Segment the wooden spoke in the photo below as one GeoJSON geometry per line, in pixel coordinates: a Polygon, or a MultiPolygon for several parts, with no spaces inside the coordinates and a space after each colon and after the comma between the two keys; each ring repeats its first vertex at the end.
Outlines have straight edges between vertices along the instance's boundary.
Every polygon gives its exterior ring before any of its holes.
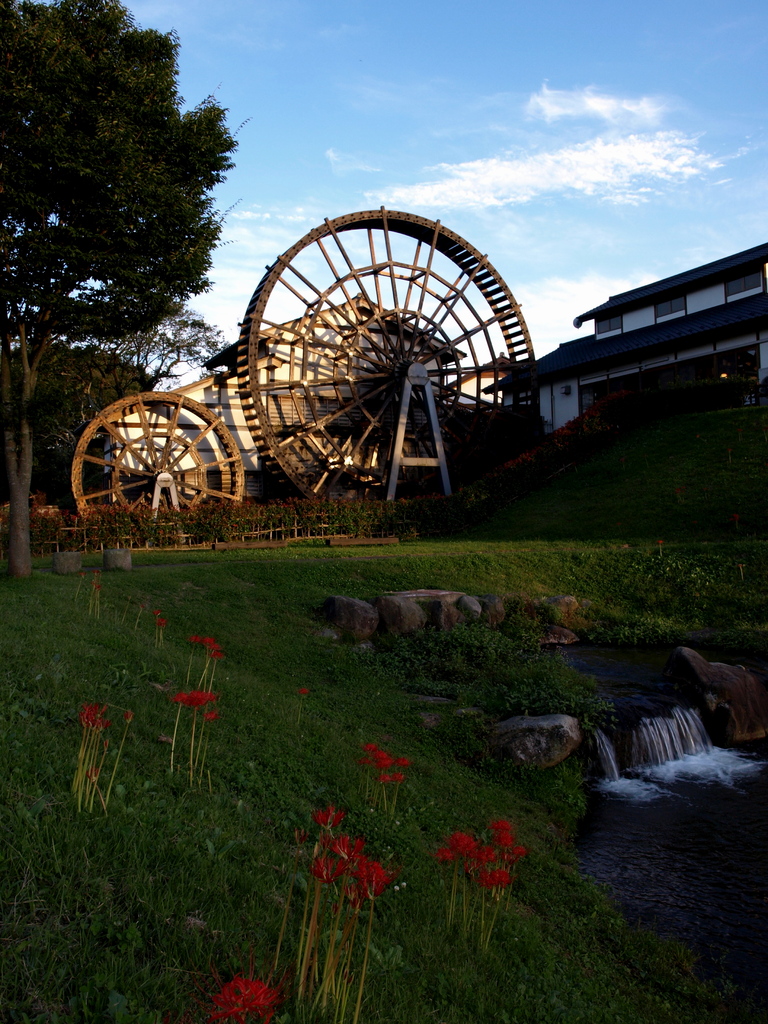
{"type": "Polygon", "coordinates": [[[146,392],[121,399],[102,411],[85,429],[80,437],[73,462],[72,481],[73,492],[80,509],[95,502],[134,505],[151,501],[156,487],[161,487],[161,501],[168,503],[165,483],[157,483],[159,472],[170,473],[181,502],[186,505],[195,504],[204,498],[241,500],[244,493],[244,474],[240,452],[232,434],[216,415],[205,406],[180,393],[146,392]],[[205,476],[210,470],[216,473],[216,485],[209,487],[205,476]],[[211,460],[205,461],[198,447],[204,438],[208,439],[205,453],[211,460]]]}
{"type": "Polygon", "coordinates": [[[387,496],[397,428],[402,423],[402,479],[431,487],[483,443],[490,413],[501,404],[500,381],[517,361],[527,365],[522,387],[532,389],[533,351],[517,301],[486,257],[437,221],[381,209],[328,220],[304,236],[270,267],[251,300],[237,361],[238,386],[249,404],[248,422],[256,442],[304,495],[387,496]],[[304,308],[291,323],[281,323],[280,309],[286,295],[304,308]],[[266,352],[277,357],[267,373],[262,359],[266,352]],[[435,470],[438,449],[443,452],[440,471],[435,470]],[[422,466],[408,463],[412,458],[424,459],[422,466]],[[491,396],[482,393],[490,385],[496,389],[491,396]]]}

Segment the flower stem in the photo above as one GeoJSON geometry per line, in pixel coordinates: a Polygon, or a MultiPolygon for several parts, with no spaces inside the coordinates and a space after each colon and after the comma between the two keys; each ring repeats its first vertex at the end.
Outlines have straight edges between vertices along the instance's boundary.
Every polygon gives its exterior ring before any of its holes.
{"type": "Polygon", "coordinates": [[[365,980],[366,976],[374,911],[374,899],[370,900],[370,912],[366,937],[366,945],[359,986],[354,1016],[351,1024],[357,1024],[359,1019],[365,980]]]}

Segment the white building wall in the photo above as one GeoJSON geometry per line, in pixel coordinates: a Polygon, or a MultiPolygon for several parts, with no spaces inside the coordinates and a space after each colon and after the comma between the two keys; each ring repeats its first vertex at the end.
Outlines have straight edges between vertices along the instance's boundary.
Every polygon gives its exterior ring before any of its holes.
{"type": "Polygon", "coordinates": [[[623,314],[623,331],[626,332],[634,330],[654,324],[655,320],[655,310],[653,305],[636,310],[623,314]]]}
{"type": "Polygon", "coordinates": [[[687,313],[689,314],[718,305],[725,304],[725,289],[723,283],[717,283],[706,288],[687,293],[686,300],[687,313]]]}
{"type": "Polygon", "coordinates": [[[214,383],[215,378],[211,376],[177,389],[195,401],[200,402],[221,418],[232,434],[240,450],[245,472],[262,470],[261,460],[246,422],[237,387],[236,377],[230,377],[221,384],[214,383]]]}

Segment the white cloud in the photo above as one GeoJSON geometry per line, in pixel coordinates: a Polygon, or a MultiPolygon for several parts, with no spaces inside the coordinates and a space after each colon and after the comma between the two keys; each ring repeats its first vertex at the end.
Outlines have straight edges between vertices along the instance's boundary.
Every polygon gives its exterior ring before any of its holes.
{"type": "Polygon", "coordinates": [[[649,126],[657,124],[668,106],[662,99],[651,97],[642,97],[638,99],[629,99],[599,93],[592,87],[576,90],[550,90],[545,83],[539,93],[531,95],[525,110],[530,116],[543,119],[549,123],[563,117],[576,118],[597,118],[614,125],[644,125],[649,126]]]}
{"type": "Polygon", "coordinates": [[[211,290],[193,298],[191,303],[209,322],[223,332],[226,345],[238,338],[238,325],[246,311],[250,299],[268,266],[308,231],[322,221],[322,215],[319,211],[299,206],[261,208],[254,203],[254,208],[232,211],[225,222],[220,245],[214,252],[214,261],[209,276],[212,282],[211,290]]]}
{"type": "Polygon", "coordinates": [[[522,157],[501,156],[454,164],[440,164],[436,169],[440,175],[438,179],[409,186],[396,186],[377,194],[367,193],[368,199],[380,199],[396,208],[421,207],[472,208],[522,204],[540,196],[578,194],[609,200],[614,203],[636,204],[659,192],[662,186],[684,182],[720,165],[714,158],[698,149],[697,139],[670,131],[643,135],[631,135],[615,140],[596,138],[585,143],[551,152],[522,157]]]}
{"type": "Polygon", "coordinates": [[[340,175],[355,171],[372,172],[376,172],[380,170],[379,168],[369,165],[354,155],[341,152],[330,147],[325,153],[326,158],[329,160],[333,173],[340,175]]]}
{"type": "Polygon", "coordinates": [[[559,344],[590,333],[591,324],[579,331],[574,328],[572,322],[577,315],[606,301],[610,295],[618,294],[656,279],[653,274],[640,272],[630,277],[613,277],[598,273],[591,273],[572,278],[551,276],[524,283],[513,289],[516,297],[521,302],[523,315],[530,332],[535,354],[539,358],[556,348],[559,344]]]}

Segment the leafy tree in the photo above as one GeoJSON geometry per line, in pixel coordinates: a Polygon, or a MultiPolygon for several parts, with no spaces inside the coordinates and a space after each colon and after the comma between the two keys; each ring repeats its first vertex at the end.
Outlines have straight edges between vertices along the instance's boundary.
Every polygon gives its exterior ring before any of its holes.
{"type": "Polygon", "coordinates": [[[207,324],[202,317],[179,302],[174,305],[160,323],[144,331],[129,333],[121,337],[101,342],[88,341],[77,345],[83,390],[88,393],[88,407],[94,412],[128,394],[151,390],[172,388],[190,366],[199,366],[225,346],[220,332],[207,324]]]}
{"type": "Polygon", "coordinates": [[[208,287],[207,273],[221,227],[210,192],[230,167],[235,143],[226,126],[223,109],[210,99],[186,112],[176,88],[178,42],[174,35],[139,29],[118,0],[56,0],[51,4],[22,0],[0,2],[0,136],[3,153],[0,180],[0,402],[10,502],[9,574],[30,575],[29,498],[36,388],[43,359],[57,340],[121,338],[150,330],[186,299],[208,287]]]}
{"type": "MultiPolygon", "coordinates": [[[[140,391],[172,389],[188,368],[197,367],[224,345],[221,333],[207,324],[201,316],[180,303],[156,327],[120,338],[101,341],[86,340],[75,344],[60,338],[51,345],[38,375],[30,417],[34,424],[31,490],[37,499],[74,507],[70,477],[72,460],[79,436],[77,428],[115,400],[140,391]]],[[[16,352],[12,372],[18,387],[21,371],[20,361],[16,352]]],[[[9,500],[5,477],[0,479],[0,502],[9,500]]]]}

